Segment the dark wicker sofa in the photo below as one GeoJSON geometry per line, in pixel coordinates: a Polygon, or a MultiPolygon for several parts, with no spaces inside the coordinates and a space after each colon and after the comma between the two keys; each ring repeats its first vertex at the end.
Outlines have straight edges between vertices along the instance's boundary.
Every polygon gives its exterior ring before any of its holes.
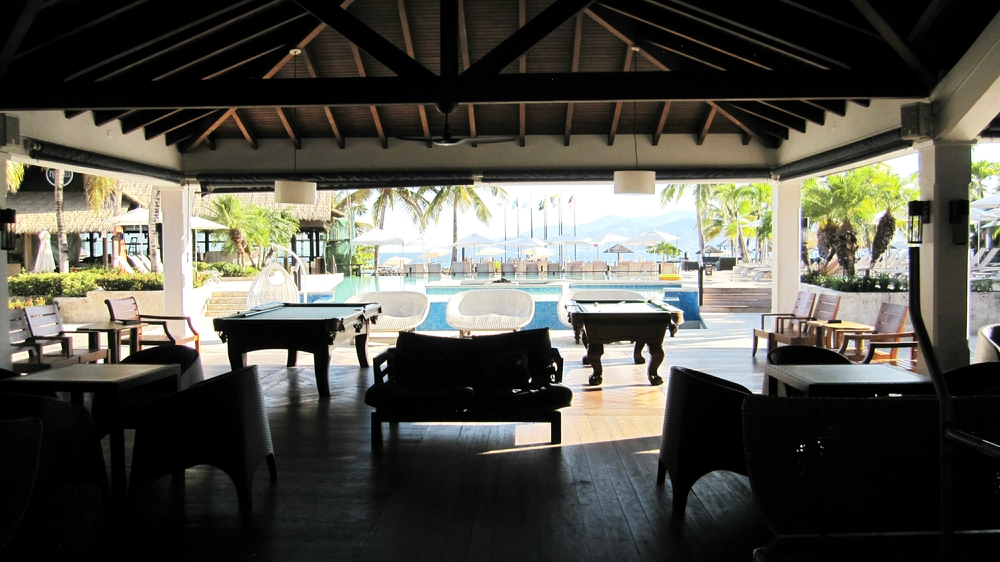
{"type": "Polygon", "coordinates": [[[401,332],[395,346],[374,359],[374,383],[365,394],[365,403],[376,408],[372,413],[372,445],[379,446],[382,442],[382,422],[532,422],[549,423],[551,427],[551,443],[561,443],[561,415],[558,410],[571,404],[573,391],[562,385],[563,360],[557,349],[552,348],[548,328],[460,339],[401,332]]]}

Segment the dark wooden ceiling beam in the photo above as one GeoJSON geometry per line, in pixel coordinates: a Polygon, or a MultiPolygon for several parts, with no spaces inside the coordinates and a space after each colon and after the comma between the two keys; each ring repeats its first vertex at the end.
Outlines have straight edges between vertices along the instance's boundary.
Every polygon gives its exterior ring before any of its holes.
{"type": "Polygon", "coordinates": [[[170,109],[163,110],[155,109],[153,110],[147,110],[133,111],[126,116],[120,119],[122,134],[128,134],[158,121],[181,110],[177,109],[172,110],[170,109]]]}
{"type": "Polygon", "coordinates": [[[253,129],[250,127],[244,114],[239,110],[235,110],[232,115],[232,118],[244,137],[250,145],[253,150],[258,150],[258,141],[257,136],[253,129]]]}
{"type": "MultiPolygon", "coordinates": [[[[881,36],[868,28],[859,26],[845,20],[843,16],[839,16],[813,7],[804,5],[797,1],[793,0],[776,0],[782,3],[816,16],[853,32],[865,35],[878,40],[882,40],[881,36]]],[[[841,7],[839,3],[826,2],[817,4],[828,10],[834,7],[841,7]]]]}
{"type": "Polygon", "coordinates": [[[93,114],[94,125],[99,127],[107,124],[128,114],[130,111],[116,110],[111,110],[109,111],[94,111],[93,114]]]}
{"type": "Polygon", "coordinates": [[[684,68],[681,62],[681,57],[675,52],[666,50],[643,39],[637,31],[637,23],[633,20],[606,10],[599,10],[597,5],[584,11],[590,18],[628,45],[641,47],[645,57],[662,69],[667,70],[676,70],[684,68]]]}
{"type": "Polygon", "coordinates": [[[235,57],[239,60],[273,48],[277,43],[287,40],[292,24],[298,20],[306,20],[315,26],[315,19],[301,12],[296,6],[282,5],[272,10],[259,10],[257,15],[207,35],[198,40],[184,41],[182,45],[159,51],[153,54],[143,50],[144,59],[124,61],[120,64],[102,66],[94,72],[97,80],[116,80],[125,78],[138,81],[163,79],[189,72],[194,75],[208,75],[225,64],[218,61],[217,57],[224,56],[228,53],[244,53],[235,57]]]}
{"type": "MultiPolygon", "coordinates": [[[[576,73],[579,67],[580,53],[582,41],[582,33],[583,13],[579,13],[576,17],[574,34],[573,51],[571,66],[571,72],[576,73]]],[[[564,133],[564,146],[569,148],[572,131],[572,124],[574,108],[574,103],[570,101],[567,105],[564,133]]]]}
{"type": "MultiPolygon", "coordinates": [[[[339,148],[343,150],[346,146],[345,139],[341,133],[332,108],[327,106],[323,106],[324,113],[339,148]]],[[[303,44],[301,56],[308,75],[313,79],[319,76],[312,61],[310,54],[303,44]]]]}
{"type": "Polygon", "coordinates": [[[172,131],[189,124],[197,121],[208,115],[212,114],[219,110],[212,109],[206,110],[190,109],[192,110],[182,110],[144,127],[145,140],[151,140],[172,131]]]}
{"type": "Polygon", "coordinates": [[[328,26],[342,35],[354,45],[367,53],[400,77],[409,77],[426,78],[434,76],[431,71],[399,49],[392,43],[342,8],[323,0],[293,0],[328,26]]]}
{"type": "MultiPolygon", "coordinates": [[[[397,5],[401,23],[406,51],[407,55],[415,59],[415,54],[409,20],[404,0],[397,0],[397,5]]],[[[417,105],[418,114],[420,119],[423,133],[425,138],[430,138],[431,134],[430,132],[426,109],[425,105],[417,105]]],[[[465,34],[464,23],[463,23],[462,33],[465,34]]]]}
{"type": "Polygon", "coordinates": [[[696,144],[699,146],[703,145],[713,121],[719,109],[717,105],[713,104],[709,104],[709,111],[696,137],[696,144]]]}
{"type": "Polygon", "coordinates": [[[44,7],[37,17],[35,24],[23,41],[17,57],[27,56],[42,48],[75,35],[83,33],[95,26],[136,8],[151,0],[88,0],[90,1],[72,3],[46,2],[44,7]]]}
{"type": "MultiPolygon", "coordinates": [[[[464,7],[464,0],[458,0],[458,32],[459,48],[461,60],[461,73],[469,68],[470,64],[470,57],[464,7]]],[[[476,118],[474,104],[466,104],[469,124],[469,136],[473,138],[477,136],[476,118]]],[[[472,147],[479,146],[473,142],[472,147]]]]}
{"type": "MultiPolygon", "coordinates": [[[[197,147],[202,143],[207,141],[214,131],[223,123],[235,114],[237,108],[229,108],[229,109],[211,118],[204,118],[198,125],[200,128],[192,133],[191,137],[179,147],[180,153],[185,153],[197,147]]],[[[190,126],[186,128],[195,129],[190,126]]]]}
{"type": "Polygon", "coordinates": [[[649,40],[659,44],[668,42],[688,52],[695,48],[699,53],[698,58],[708,61],[715,65],[731,68],[747,65],[767,70],[786,67],[794,60],[776,53],[757,44],[747,42],[717,29],[684,17],[669,17],[669,13],[662,8],[641,0],[612,0],[604,2],[609,8],[641,23],[646,29],[640,32],[649,40]]]}
{"type": "MultiPolygon", "coordinates": [[[[182,154],[189,150],[188,144],[192,142],[200,136],[207,129],[208,124],[223,118],[223,114],[227,119],[232,115],[226,110],[218,110],[197,121],[189,124],[169,132],[165,136],[165,142],[167,146],[172,146],[180,144],[179,150],[182,154]]],[[[205,134],[205,138],[198,143],[201,144],[206,144],[211,150],[215,150],[214,134],[205,134]]]]}
{"type": "MultiPolygon", "coordinates": [[[[518,138],[519,146],[523,148],[526,144],[526,103],[519,103],[519,133],[518,138]]],[[[527,23],[526,8],[526,0],[518,0],[518,11],[519,29],[524,27],[527,23]]],[[[520,74],[526,73],[526,56],[521,56],[518,62],[518,69],[520,74]]]]}
{"type": "MultiPolygon", "coordinates": [[[[907,70],[898,75],[889,68],[876,71],[714,72],[605,72],[504,74],[477,80],[460,89],[463,95],[460,103],[521,103],[611,102],[632,99],[641,101],[770,100],[809,100],[844,107],[843,99],[924,99],[930,91],[907,70]]],[[[30,110],[206,108],[365,105],[434,104],[439,97],[440,85],[437,79],[422,80],[393,77],[357,78],[319,78],[306,81],[295,88],[269,80],[220,79],[164,82],[164,87],[148,87],[138,84],[98,83],[79,88],[59,88],[58,84],[36,83],[34,89],[12,89],[0,97],[0,111],[30,110]]]]}
{"type": "MultiPolygon", "coordinates": [[[[383,127],[377,108],[375,104],[369,105],[375,128],[384,149],[388,149],[388,140],[383,127]]],[[[360,77],[365,79],[366,73],[360,54],[359,47],[352,43],[351,46],[354,60],[360,77]]]]}
{"type": "Polygon", "coordinates": [[[283,108],[277,107],[275,110],[289,138],[293,143],[296,150],[301,149],[302,145],[301,137],[292,120],[290,119],[283,108]]]}
{"type": "Polygon", "coordinates": [[[931,87],[936,83],[936,78],[891,26],[874,8],[867,0],[849,0],[853,4],[886,41],[890,46],[924,83],[931,87]]]}
{"type": "Polygon", "coordinates": [[[806,124],[805,119],[792,116],[785,112],[758,102],[735,101],[731,103],[735,106],[761,118],[779,125],[802,133],[806,133],[806,124]]]}
{"type": "Polygon", "coordinates": [[[671,102],[664,102],[660,115],[657,126],[652,136],[651,142],[652,146],[657,146],[659,142],[666,124],[671,106],[671,102]]]}
{"type": "Polygon", "coordinates": [[[825,110],[819,108],[801,101],[764,100],[759,102],[783,111],[793,116],[801,118],[821,126],[825,124],[825,110]]]}
{"type": "Polygon", "coordinates": [[[4,15],[0,20],[0,79],[1,81],[8,67],[18,52],[28,32],[43,6],[43,0],[7,0],[3,5],[4,15]]]}
{"type": "MultiPolygon", "coordinates": [[[[619,125],[623,102],[617,101],[614,109],[612,118],[609,129],[608,140],[608,146],[613,146],[619,125]]],[[[625,45],[626,51],[623,71],[628,72],[631,66],[635,52],[631,46],[625,45]]],[[[633,133],[635,128],[635,113],[633,110],[633,133]]]]}
{"type": "Polygon", "coordinates": [[[539,42],[595,1],[593,0],[556,0],[538,15],[480,59],[464,73],[463,77],[489,76],[498,74],[539,42]]]}
{"type": "Polygon", "coordinates": [[[232,42],[234,37],[241,37],[255,33],[252,21],[257,20],[256,27],[266,27],[281,19],[279,10],[292,11],[297,15],[303,14],[298,7],[284,4],[279,0],[253,0],[237,13],[221,12],[200,21],[182,32],[133,50],[112,60],[101,62],[68,75],[67,80],[106,80],[115,78],[150,63],[154,63],[160,66],[175,66],[200,57],[202,52],[219,50],[219,46],[209,46],[209,41],[227,39],[232,42]]]}
{"type": "Polygon", "coordinates": [[[826,99],[805,99],[805,103],[842,117],[846,115],[846,101],[842,100],[826,99]]]}
{"type": "Polygon", "coordinates": [[[913,44],[922,42],[927,31],[937,18],[940,13],[947,3],[947,0],[931,0],[921,15],[917,22],[910,31],[906,39],[907,44],[913,44]]]}
{"type": "Polygon", "coordinates": [[[747,134],[767,148],[775,149],[780,147],[781,139],[778,138],[765,131],[765,123],[758,118],[748,114],[730,104],[723,102],[706,102],[716,108],[718,112],[738,126],[747,134]]]}
{"type": "Polygon", "coordinates": [[[649,0],[681,17],[685,17],[765,48],[808,65],[823,69],[837,68],[848,69],[852,67],[849,61],[842,60],[844,54],[853,54],[861,50],[853,45],[844,45],[845,39],[832,44],[816,27],[789,26],[772,11],[762,10],[755,3],[733,2],[726,0],[701,0],[696,4],[681,0],[649,0]],[[832,56],[822,51],[832,51],[833,44],[837,46],[837,56],[832,56]]]}

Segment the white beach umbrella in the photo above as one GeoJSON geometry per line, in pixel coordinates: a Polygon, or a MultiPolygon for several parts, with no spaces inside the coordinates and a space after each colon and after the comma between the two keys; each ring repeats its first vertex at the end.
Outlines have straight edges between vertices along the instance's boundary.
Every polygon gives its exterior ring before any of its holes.
{"type": "Polygon", "coordinates": [[[616,243],[624,241],[628,239],[628,237],[623,236],[611,233],[604,234],[604,236],[597,240],[594,240],[593,243],[600,244],[616,243]]]}
{"type": "Polygon", "coordinates": [[[532,259],[544,259],[555,255],[557,253],[550,248],[544,247],[529,247],[521,252],[532,259]]]}
{"type": "Polygon", "coordinates": [[[444,256],[452,253],[452,249],[448,248],[437,248],[426,251],[418,257],[421,258],[436,258],[444,256]]]}
{"type": "Polygon", "coordinates": [[[149,221],[149,211],[145,208],[137,208],[123,214],[114,216],[104,220],[103,224],[110,226],[137,226],[148,225],[149,221]]]}
{"type": "Polygon", "coordinates": [[[590,245],[594,243],[593,239],[589,237],[579,237],[572,235],[558,235],[550,238],[545,241],[548,245],[590,245]]]}
{"type": "Polygon", "coordinates": [[[398,245],[402,246],[404,243],[403,239],[387,233],[381,229],[375,228],[360,235],[351,240],[351,246],[364,245],[398,245]]]}
{"type": "Polygon", "coordinates": [[[678,240],[680,237],[654,230],[652,230],[620,241],[618,241],[625,245],[634,245],[657,244],[660,242],[670,242],[678,240]]]}
{"type": "Polygon", "coordinates": [[[990,209],[1000,207],[1000,193],[996,193],[972,202],[970,203],[970,207],[977,208],[990,209]]]}
{"type": "Polygon", "coordinates": [[[55,268],[54,256],[52,250],[50,241],[51,235],[44,230],[38,234],[39,242],[39,250],[35,261],[34,272],[39,273],[53,272],[55,268]]]}
{"type": "Polygon", "coordinates": [[[404,265],[412,263],[412,259],[400,256],[394,256],[383,261],[382,264],[387,266],[391,266],[400,267],[404,265]]]}
{"type": "Polygon", "coordinates": [[[225,230],[229,227],[201,217],[191,216],[189,225],[192,230],[225,230]]]}
{"type": "Polygon", "coordinates": [[[494,245],[494,241],[493,240],[474,233],[460,239],[452,245],[455,246],[471,246],[494,245]]]}
{"type": "Polygon", "coordinates": [[[545,247],[548,245],[543,241],[537,238],[521,237],[511,239],[502,241],[497,243],[499,245],[511,247],[531,247],[538,248],[545,247]]]}
{"type": "Polygon", "coordinates": [[[485,256],[493,256],[502,254],[506,252],[506,249],[495,246],[486,246],[477,252],[476,255],[485,256]]]}

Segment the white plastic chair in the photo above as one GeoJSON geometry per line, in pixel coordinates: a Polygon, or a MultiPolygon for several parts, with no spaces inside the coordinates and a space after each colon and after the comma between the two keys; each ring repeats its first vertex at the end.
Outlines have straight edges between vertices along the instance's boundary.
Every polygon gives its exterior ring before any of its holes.
{"type": "Polygon", "coordinates": [[[391,332],[414,331],[428,316],[430,305],[429,299],[425,294],[412,291],[380,291],[374,292],[359,293],[346,299],[346,303],[379,303],[382,310],[377,319],[370,327],[372,332],[391,332]]]}
{"type": "Polygon", "coordinates": [[[466,291],[455,294],[449,300],[446,307],[446,323],[459,332],[460,337],[469,337],[472,331],[516,331],[530,323],[534,314],[534,302],[530,294],[525,291],[513,289],[484,289],[466,291]]]}

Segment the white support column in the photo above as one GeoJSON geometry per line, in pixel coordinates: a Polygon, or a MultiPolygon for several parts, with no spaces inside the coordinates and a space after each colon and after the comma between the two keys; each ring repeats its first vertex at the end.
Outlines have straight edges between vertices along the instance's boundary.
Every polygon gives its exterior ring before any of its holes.
{"type": "MultiPolygon", "coordinates": [[[[9,326],[9,306],[1,306],[0,311],[0,325],[5,329],[0,329],[0,368],[10,369],[12,365],[10,339],[9,330],[5,328],[9,326]]],[[[0,168],[3,172],[0,176],[0,207],[7,208],[7,194],[8,188],[6,171],[7,163],[10,157],[7,153],[0,152],[0,168]]],[[[8,257],[6,251],[0,250],[0,261],[3,265],[4,269],[0,277],[0,296],[4,302],[9,302],[10,297],[8,287],[6,265],[8,257]]]]}
{"type": "Polygon", "coordinates": [[[942,370],[947,370],[968,364],[970,352],[968,346],[969,261],[967,226],[962,244],[953,244],[953,227],[948,220],[949,201],[968,199],[971,173],[971,142],[936,141],[919,150],[919,175],[920,199],[931,202],[930,224],[924,226],[921,254],[920,283],[921,287],[920,300],[922,316],[942,370]]]}
{"type": "MultiPolygon", "coordinates": [[[[161,210],[163,234],[162,255],[164,282],[164,311],[166,315],[193,315],[199,311],[186,310],[186,304],[192,301],[189,294],[193,286],[192,260],[190,253],[191,243],[190,216],[191,198],[195,187],[185,185],[173,187],[161,187],[161,210]]],[[[182,328],[178,325],[171,326],[171,330],[182,328]]]]}
{"type": "Polygon", "coordinates": [[[772,259],[772,312],[792,311],[799,289],[800,278],[801,228],[800,213],[802,180],[789,180],[781,182],[772,182],[772,221],[774,248],[772,259]]]}

